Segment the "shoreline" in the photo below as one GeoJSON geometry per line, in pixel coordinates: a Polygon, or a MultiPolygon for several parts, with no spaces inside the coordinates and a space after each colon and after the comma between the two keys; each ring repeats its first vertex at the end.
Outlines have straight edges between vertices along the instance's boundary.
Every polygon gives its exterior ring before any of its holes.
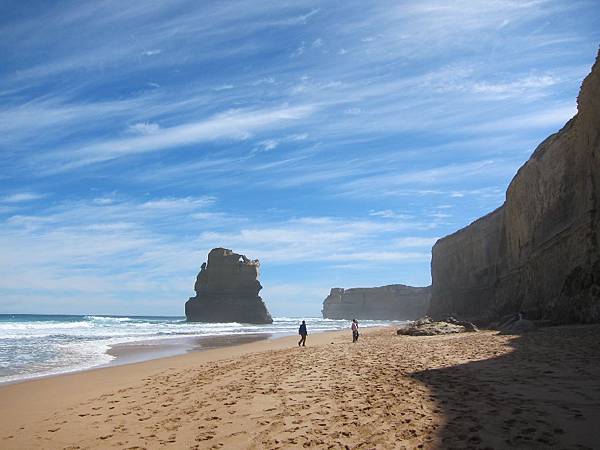
{"type": "Polygon", "coordinates": [[[129,342],[111,345],[105,353],[115,358],[108,363],[96,366],[86,370],[91,370],[102,367],[111,367],[154,360],[169,357],[184,355],[190,353],[234,346],[261,340],[276,339],[283,336],[274,337],[272,333],[250,333],[246,334],[232,334],[201,336],[189,336],[165,339],[161,338],[129,342]]]}
{"type": "MultiPolygon", "coordinates": [[[[138,362],[113,365],[108,364],[78,371],[44,376],[37,378],[0,384],[0,449],[12,439],[6,437],[20,430],[25,430],[28,423],[39,421],[51,411],[59,411],[72,410],[80,401],[103,395],[114,390],[120,391],[150,376],[157,376],[161,373],[175,368],[190,370],[212,363],[240,358],[252,354],[266,354],[280,350],[297,349],[297,337],[288,335],[269,339],[263,339],[229,346],[213,348],[138,362]]],[[[347,339],[349,332],[345,330],[328,330],[310,334],[307,343],[308,347],[323,345],[335,337],[338,341],[343,336],[347,339]]],[[[371,331],[383,329],[387,327],[371,327],[371,331]]]]}
{"type": "MultiPolygon", "coordinates": [[[[12,317],[5,315],[2,330],[2,344],[5,352],[0,369],[0,386],[48,377],[91,370],[101,367],[124,364],[177,355],[224,345],[231,345],[248,340],[246,336],[262,334],[269,339],[296,334],[300,319],[284,317],[275,318],[272,325],[259,326],[232,323],[220,324],[211,324],[181,322],[178,318],[139,316],[79,316],[39,315],[12,317]],[[219,342],[223,339],[231,342],[219,342]]],[[[314,333],[328,330],[345,329],[349,322],[342,320],[328,320],[320,318],[308,318],[309,330],[314,333]]],[[[393,321],[368,320],[363,327],[394,326],[393,321]]]]}
{"type": "MultiPolygon", "coordinates": [[[[40,348],[50,347],[57,357],[49,360],[50,364],[40,364],[33,358],[27,366],[15,356],[19,355],[26,357],[31,348],[23,348],[24,352],[20,351],[18,343],[12,343],[16,367],[11,367],[11,357],[7,359],[7,364],[0,372],[0,386],[101,368],[139,362],[173,356],[182,355],[187,353],[262,339],[275,339],[296,334],[298,319],[288,318],[275,318],[275,325],[263,328],[242,324],[204,324],[195,324],[186,332],[169,333],[150,335],[145,334],[126,336],[130,329],[118,329],[115,338],[108,337],[101,323],[100,330],[101,337],[96,340],[91,332],[89,338],[82,332],[82,338],[90,341],[70,349],[68,339],[72,329],[67,322],[65,336],[67,340],[66,345],[60,349],[56,339],[46,343],[38,339],[40,348]],[[72,359],[65,358],[60,362],[61,353],[68,355],[69,350],[76,356],[72,359]]],[[[310,329],[314,333],[347,329],[343,320],[332,321],[335,325],[328,324],[326,319],[308,318],[310,329]],[[311,324],[310,320],[318,323],[311,324]]],[[[363,329],[384,326],[396,326],[405,322],[369,320],[363,325],[363,329]]],[[[113,321],[120,318],[108,316],[101,320],[113,321]]],[[[162,319],[160,317],[138,316],[142,319],[162,319]]],[[[166,322],[168,332],[178,331],[166,322]]],[[[122,317],[127,320],[125,327],[129,324],[132,317],[122,317]]],[[[151,321],[143,324],[147,328],[153,325],[151,321]]],[[[46,332],[58,334],[53,328],[46,332]]],[[[25,336],[35,339],[35,334],[25,336]]],[[[43,316],[49,318],[64,316],[43,316]]],[[[72,316],[78,320],[81,316],[72,316]]],[[[99,327],[94,323],[91,327],[99,327]]],[[[12,337],[13,341],[19,337],[12,337]]]]}
{"type": "Polygon", "coordinates": [[[600,325],[577,325],[543,328],[525,335],[501,335],[494,331],[422,337],[395,335],[395,327],[364,328],[357,344],[352,344],[349,330],[310,334],[305,348],[297,348],[297,336],[287,336],[124,365],[106,367],[0,387],[0,447],[4,449],[39,448],[154,448],[165,446],[175,449],[244,448],[389,448],[533,448],[594,448],[600,437],[600,432],[594,424],[600,422],[600,364],[600,325]]]}
{"type": "MultiPolygon", "coordinates": [[[[275,318],[273,324],[261,325],[230,323],[190,323],[181,321],[179,317],[145,316],[89,316],[74,315],[70,316],[54,315],[5,315],[2,331],[3,347],[6,351],[0,369],[0,386],[48,377],[90,370],[101,367],[125,364],[178,355],[220,346],[236,344],[250,340],[247,336],[262,335],[268,339],[296,334],[300,319],[284,317],[275,318]]],[[[347,328],[344,320],[334,321],[308,317],[312,332],[347,328]]],[[[380,323],[376,320],[369,320],[365,326],[388,326],[394,322],[380,323]]]]}
{"type": "Polygon", "coordinates": [[[104,368],[114,367],[185,355],[191,353],[229,347],[262,340],[275,339],[287,335],[275,336],[271,333],[249,333],[247,334],[233,334],[198,336],[185,336],[173,338],[162,338],[139,340],[110,345],[104,353],[114,358],[110,361],[105,363],[99,363],[89,367],[76,368],[50,373],[26,376],[22,378],[3,381],[0,381],[0,389],[5,386],[86,372],[104,368]]]}

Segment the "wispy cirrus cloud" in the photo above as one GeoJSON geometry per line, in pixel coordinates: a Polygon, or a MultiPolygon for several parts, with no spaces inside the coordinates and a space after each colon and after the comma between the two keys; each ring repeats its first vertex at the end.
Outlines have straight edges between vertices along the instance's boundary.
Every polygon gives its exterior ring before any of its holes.
{"type": "Polygon", "coordinates": [[[158,133],[160,130],[160,125],[156,123],[148,122],[140,122],[129,126],[128,129],[132,133],[144,135],[152,135],[158,133]]]}
{"type": "Polygon", "coordinates": [[[575,104],[569,103],[568,104],[558,105],[544,111],[536,111],[532,113],[520,114],[507,118],[503,118],[487,121],[483,121],[475,125],[467,126],[464,128],[469,131],[486,132],[492,132],[502,130],[530,130],[538,128],[546,129],[553,126],[557,132],[564,124],[577,113],[575,104]]]}
{"type": "Polygon", "coordinates": [[[311,105],[294,107],[285,107],[277,109],[245,111],[229,111],[203,121],[184,124],[168,128],[152,127],[152,132],[142,136],[117,139],[90,144],[81,148],[59,151],[50,155],[50,159],[61,159],[66,161],[59,166],[59,170],[69,170],[94,163],[106,161],[129,155],[164,150],[176,147],[183,147],[202,142],[220,139],[242,140],[246,139],[254,132],[268,128],[275,128],[286,122],[300,119],[308,115],[315,109],[311,105]]]}
{"type": "Polygon", "coordinates": [[[85,298],[109,312],[136,310],[143,314],[151,302],[164,314],[189,295],[197,267],[211,247],[225,245],[263,260],[263,282],[268,300],[283,305],[309,298],[315,314],[328,286],[378,285],[397,282],[427,285],[429,275],[428,247],[434,238],[452,232],[502,203],[509,179],[542,139],[556,130],[574,113],[576,93],[597,51],[600,27],[594,1],[438,0],[377,2],[366,9],[359,1],[253,2],[130,1],[76,2],[68,0],[60,4],[12,2],[1,22],[0,112],[1,218],[0,260],[7,269],[0,292],[3,306],[29,293],[19,288],[31,281],[37,304],[62,305],[56,298],[85,298]],[[23,197],[43,192],[50,201],[23,197]]]}
{"type": "Polygon", "coordinates": [[[37,20],[24,20],[16,25],[6,24],[0,30],[13,36],[20,50],[32,50],[44,47],[50,56],[49,61],[18,68],[7,81],[14,83],[32,81],[41,78],[53,78],[69,73],[84,71],[93,78],[110,68],[129,73],[138,71],[141,66],[146,68],[169,66],[193,55],[195,60],[210,60],[218,55],[225,56],[233,54],[255,53],[258,48],[241,39],[232,44],[231,36],[250,36],[272,27],[285,28],[305,25],[319,12],[319,8],[311,8],[310,3],[303,5],[281,5],[277,9],[272,1],[249,7],[244,0],[227,4],[200,4],[190,5],[186,0],[176,0],[167,5],[157,1],[143,2],[134,1],[125,6],[113,0],[92,5],[73,4],[60,8],[48,4],[43,10],[45,26],[41,28],[37,20]],[[78,34],[78,46],[69,46],[60,38],[69,36],[78,34]],[[46,33],[51,31],[56,38],[50,46],[46,39],[46,33]],[[129,30],[123,34],[106,32],[107,28],[129,30]]]}
{"type": "Polygon", "coordinates": [[[0,197],[0,203],[15,203],[28,202],[41,199],[47,196],[45,194],[30,192],[20,192],[2,197],[0,197]]]}

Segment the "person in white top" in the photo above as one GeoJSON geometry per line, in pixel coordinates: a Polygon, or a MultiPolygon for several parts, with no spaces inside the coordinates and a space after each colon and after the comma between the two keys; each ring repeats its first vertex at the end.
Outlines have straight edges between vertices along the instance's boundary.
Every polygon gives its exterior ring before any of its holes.
{"type": "Polygon", "coordinates": [[[353,339],[353,343],[357,342],[359,336],[358,327],[358,323],[356,319],[353,319],[351,327],[352,331],[353,339]]]}

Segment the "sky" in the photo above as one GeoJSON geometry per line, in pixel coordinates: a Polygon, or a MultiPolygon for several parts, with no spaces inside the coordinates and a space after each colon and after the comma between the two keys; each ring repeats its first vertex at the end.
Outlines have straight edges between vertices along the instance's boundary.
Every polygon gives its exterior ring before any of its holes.
{"type": "Polygon", "coordinates": [[[575,114],[577,93],[596,56],[600,39],[600,4],[599,0],[314,1],[54,1],[1,1],[0,52],[0,313],[183,315],[185,301],[192,295],[195,278],[211,247],[225,247],[261,261],[261,294],[273,316],[316,317],[331,287],[368,287],[399,283],[416,286],[430,285],[431,248],[437,239],[458,230],[502,204],[509,181],[539,143],[575,114]]]}

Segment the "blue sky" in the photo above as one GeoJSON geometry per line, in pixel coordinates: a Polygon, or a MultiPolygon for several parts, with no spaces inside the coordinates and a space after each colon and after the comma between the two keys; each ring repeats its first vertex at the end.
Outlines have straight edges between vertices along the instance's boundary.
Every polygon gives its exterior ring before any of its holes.
{"type": "Polygon", "coordinates": [[[223,246],[261,260],[262,295],[274,316],[317,316],[329,288],[393,284],[426,285],[430,284],[430,249],[436,239],[459,229],[502,204],[506,187],[517,170],[545,137],[559,129],[575,112],[578,87],[594,61],[600,40],[599,1],[386,1],[250,2],[144,1],[44,2],[3,0],[0,29],[0,313],[182,314],[201,264],[212,247],[223,246]]]}

